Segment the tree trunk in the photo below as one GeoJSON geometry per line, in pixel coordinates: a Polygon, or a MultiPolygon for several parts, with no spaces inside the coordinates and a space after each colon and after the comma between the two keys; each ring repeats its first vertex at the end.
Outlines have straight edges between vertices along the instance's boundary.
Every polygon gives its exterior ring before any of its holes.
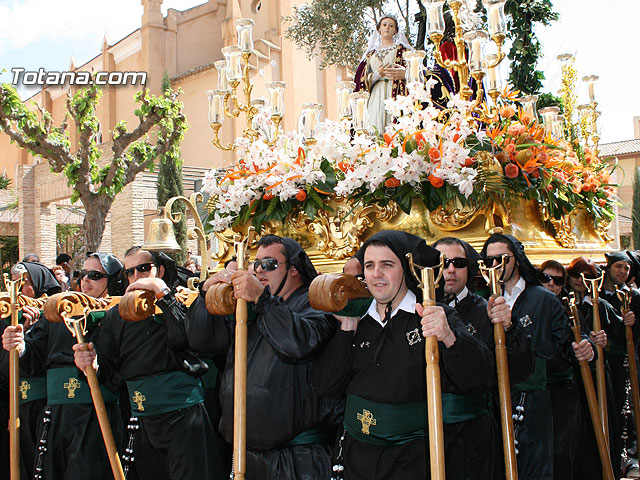
{"type": "Polygon", "coordinates": [[[84,241],[86,252],[94,252],[98,251],[105,228],[106,221],[106,217],[110,210],[114,199],[106,196],[101,196],[95,195],[88,199],[80,197],[85,209],[85,215],[83,223],[84,233],[84,241]]]}

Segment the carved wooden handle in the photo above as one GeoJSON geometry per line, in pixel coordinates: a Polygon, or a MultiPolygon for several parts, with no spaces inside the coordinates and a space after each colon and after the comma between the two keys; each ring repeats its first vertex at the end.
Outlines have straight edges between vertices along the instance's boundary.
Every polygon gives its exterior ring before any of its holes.
{"type": "Polygon", "coordinates": [[[225,283],[215,283],[206,291],[205,301],[206,307],[208,312],[213,315],[230,315],[235,313],[236,309],[236,300],[233,295],[233,289],[232,285],[225,283]]]}
{"type": "Polygon", "coordinates": [[[136,322],[144,320],[156,312],[155,299],[153,292],[146,290],[134,290],[125,294],[120,301],[119,306],[119,312],[121,317],[127,321],[136,322]]]}
{"type": "Polygon", "coordinates": [[[311,283],[309,290],[309,301],[312,308],[323,311],[330,312],[338,312],[344,309],[349,301],[354,299],[371,297],[371,294],[361,281],[352,275],[341,273],[330,273],[317,276],[311,283]]]}
{"type": "Polygon", "coordinates": [[[53,295],[49,298],[44,305],[44,314],[48,321],[55,322],[60,322],[64,321],[64,316],[71,317],[84,315],[86,309],[92,311],[105,310],[116,304],[120,301],[120,297],[95,298],[78,292],[64,292],[53,295]]]}

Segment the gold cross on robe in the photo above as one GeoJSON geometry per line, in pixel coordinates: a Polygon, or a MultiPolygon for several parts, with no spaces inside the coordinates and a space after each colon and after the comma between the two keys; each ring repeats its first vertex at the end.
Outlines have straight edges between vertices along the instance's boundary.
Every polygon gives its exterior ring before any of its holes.
{"type": "Polygon", "coordinates": [[[370,434],[369,428],[372,424],[375,426],[377,422],[373,415],[369,410],[363,409],[363,412],[357,414],[357,418],[362,424],[362,432],[366,435],[370,434]]]}
{"type": "Polygon", "coordinates": [[[133,396],[132,398],[134,403],[136,403],[139,411],[144,411],[144,409],[143,402],[146,401],[146,396],[142,395],[140,391],[135,391],[133,396]]]}
{"type": "Polygon", "coordinates": [[[64,388],[68,390],[68,398],[75,398],[75,390],[80,388],[82,386],[81,385],[78,379],[74,377],[71,377],[67,383],[64,383],[64,388]]]}
{"type": "Polygon", "coordinates": [[[31,387],[28,381],[24,380],[22,380],[20,384],[19,390],[21,394],[23,400],[26,400],[28,397],[27,392],[31,387]]]}

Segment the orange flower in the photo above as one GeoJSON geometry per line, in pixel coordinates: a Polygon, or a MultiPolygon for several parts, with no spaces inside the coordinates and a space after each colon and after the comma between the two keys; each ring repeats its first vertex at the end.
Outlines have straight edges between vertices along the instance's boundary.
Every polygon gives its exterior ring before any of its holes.
{"type": "Polygon", "coordinates": [[[505,129],[499,126],[497,126],[487,130],[487,136],[494,142],[496,138],[504,133],[505,129]]]}
{"type": "Polygon", "coordinates": [[[431,147],[428,152],[429,158],[433,161],[438,159],[439,157],[440,159],[440,153],[437,147],[431,147]]]}
{"type": "Polygon", "coordinates": [[[430,175],[428,178],[429,181],[434,188],[439,188],[443,186],[444,185],[444,181],[440,178],[433,175],[430,175]]]}
{"type": "Polygon", "coordinates": [[[525,133],[526,129],[524,125],[520,124],[513,124],[508,127],[507,133],[512,137],[516,137],[524,133],[525,133]]]}
{"type": "Polygon", "coordinates": [[[500,110],[500,115],[504,118],[510,119],[511,118],[515,115],[515,109],[510,105],[504,105],[500,110]]]}
{"type": "Polygon", "coordinates": [[[511,143],[507,145],[506,146],[506,151],[509,155],[513,155],[515,153],[516,149],[516,148],[515,144],[511,143]]]}
{"type": "Polygon", "coordinates": [[[298,201],[303,202],[305,199],[306,201],[307,196],[306,192],[302,189],[300,189],[295,196],[298,201]]]}
{"type": "Polygon", "coordinates": [[[342,172],[347,173],[347,171],[354,171],[355,169],[355,167],[353,165],[346,162],[338,162],[337,166],[342,172]]]}
{"type": "Polygon", "coordinates": [[[383,137],[386,145],[389,146],[393,139],[394,138],[387,133],[384,133],[383,137]]]}
{"type": "Polygon", "coordinates": [[[270,192],[265,192],[262,197],[264,199],[262,200],[268,201],[274,198],[274,194],[270,192]]]}
{"type": "Polygon", "coordinates": [[[389,178],[384,182],[384,184],[385,186],[389,188],[395,188],[399,186],[400,186],[400,182],[397,178],[393,177],[389,178]]]}
{"type": "Polygon", "coordinates": [[[470,157],[468,157],[465,161],[465,167],[470,167],[475,163],[475,159],[470,157]]]}

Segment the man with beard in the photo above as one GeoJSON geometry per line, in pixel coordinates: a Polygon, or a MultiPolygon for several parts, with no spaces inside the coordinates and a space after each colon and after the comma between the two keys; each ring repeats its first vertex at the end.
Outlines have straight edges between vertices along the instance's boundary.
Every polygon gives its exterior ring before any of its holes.
{"type": "MultiPolygon", "coordinates": [[[[489,302],[473,292],[473,283],[478,270],[478,261],[481,257],[469,243],[453,237],[444,237],[432,246],[445,255],[443,276],[445,301],[457,311],[468,331],[487,346],[491,352],[495,352],[493,324],[504,323],[510,380],[514,383],[525,380],[533,371],[534,364],[530,339],[523,328],[511,321],[511,309],[503,297],[490,298],[489,302]]],[[[445,455],[447,466],[447,478],[469,479],[474,478],[494,478],[495,473],[502,469],[499,435],[492,415],[488,414],[472,420],[458,423],[450,441],[445,441],[447,448],[445,455]]]]}
{"type": "MultiPolygon", "coordinates": [[[[381,231],[372,236],[358,252],[363,261],[365,281],[374,299],[363,318],[340,318],[341,327],[325,350],[314,374],[314,383],[321,393],[329,395],[347,395],[343,433],[339,446],[344,468],[344,478],[373,480],[392,478],[396,480],[428,478],[428,448],[424,337],[435,336],[438,340],[442,389],[442,400],[445,444],[454,440],[458,422],[479,418],[488,415],[487,401],[483,394],[493,375],[493,363],[488,348],[469,334],[454,309],[441,305],[423,308],[420,302],[422,294],[410,269],[406,254],[412,253],[416,264],[424,266],[437,265],[439,253],[416,236],[401,231],[381,231]]],[[[463,465],[451,466],[445,458],[448,477],[452,471],[452,478],[489,478],[490,471],[471,472],[463,465]]],[[[483,431],[476,431],[477,441],[490,442],[483,431]]],[[[475,459],[468,459],[470,466],[475,459]]]]}
{"type": "Polygon", "coordinates": [[[532,348],[535,355],[535,371],[524,381],[512,386],[512,404],[514,413],[520,416],[514,427],[518,451],[517,460],[519,477],[529,480],[551,480],[553,476],[553,423],[550,397],[546,388],[547,382],[546,373],[548,360],[557,365],[569,365],[575,360],[591,360],[596,355],[592,346],[585,338],[578,344],[573,342],[568,320],[561,302],[554,295],[539,284],[536,271],[526,256],[521,242],[512,236],[493,233],[485,243],[481,255],[489,268],[504,258],[504,298],[511,307],[514,320],[532,336],[532,348]]]}
{"type": "MultiPolygon", "coordinates": [[[[77,342],[63,323],[49,322],[43,314],[26,339],[21,331],[6,329],[2,339],[4,348],[20,345],[21,363],[31,374],[46,371],[47,403],[43,419],[38,429],[39,449],[34,468],[36,478],[58,479],[67,478],[111,478],[111,472],[103,467],[109,463],[103,442],[89,387],[77,370],[74,364],[72,347],[77,342]]],[[[112,254],[94,253],[84,261],[82,289],[85,294],[98,298],[123,292],[118,278],[122,265],[112,254]]],[[[116,438],[119,438],[120,419],[116,404],[117,394],[103,387],[102,392],[116,438]]],[[[90,338],[95,325],[87,324],[87,338],[90,338]]]]}
{"type": "Polygon", "coordinates": [[[308,287],[317,274],[309,258],[300,245],[291,238],[267,235],[259,239],[254,267],[255,275],[243,270],[232,272],[228,270],[215,274],[204,283],[201,297],[190,307],[188,332],[191,346],[205,354],[227,356],[221,382],[222,417],[219,428],[227,441],[231,443],[233,435],[233,389],[235,348],[234,339],[235,319],[209,315],[205,307],[204,294],[213,284],[220,282],[232,283],[235,297],[246,300],[249,308],[247,357],[247,427],[246,478],[250,480],[283,480],[328,478],[330,474],[330,446],[333,442],[341,403],[334,398],[322,398],[311,385],[311,370],[318,356],[335,331],[337,323],[327,315],[310,307],[308,297],[308,287]]]}
{"type": "MultiPolygon", "coordinates": [[[[33,473],[34,460],[37,443],[37,431],[42,412],[46,404],[46,382],[43,369],[36,371],[28,371],[20,360],[19,365],[20,384],[20,417],[21,423],[20,434],[21,478],[31,478],[33,473]]],[[[11,271],[13,281],[23,278],[24,282],[20,294],[33,298],[39,298],[45,295],[52,295],[60,291],[60,286],[50,270],[40,263],[26,262],[15,264],[11,271]]],[[[41,314],[37,308],[25,305],[20,311],[24,322],[16,327],[9,326],[9,318],[4,321],[0,320],[0,330],[3,334],[3,350],[0,350],[0,382],[8,392],[8,377],[9,351],[19,344],[10,341],[4,342],[6,330],[8,339],[15,333],[30,338],[35,325],[41,314]]],[[[7,442],[0,440],[0,445],[7,444],[6,450],[2,449],[3,455],[8,454],[8,431],[3,428],[0,434],[0,438],[5,438],[7,442]]],[[[8,404],[6,410],[0,413],[0,425],[8,425],[8,404]]],[[[9,466],[8,458],[3,464],[9,466]]]]}
{"type": "Polygon", "coordinates": [[[186,337],[184,331],[186,307],[175,299],[175,288],[178,282],[175,263],[165,254],[132,247],[125,253],[123,273],[129,284],[127,290],[144,289],[154,293],[161,315],[153,315],[139,322],[128,322],[120,317],[118,305],[109,310],[86,350],[74,345],[76,366],[84,371],[90,364],[96,368],[100,381],[118,390],[122,380],[126,382],[132,414],[138,418],[139,428],[134,438],[133,451],[135,470],[142,480],[179,479],[183,480],[224,479],[220,450],[203,403],[204,391],[199,376],[205,373],[207,366],[186,350],[186,337]]]}

